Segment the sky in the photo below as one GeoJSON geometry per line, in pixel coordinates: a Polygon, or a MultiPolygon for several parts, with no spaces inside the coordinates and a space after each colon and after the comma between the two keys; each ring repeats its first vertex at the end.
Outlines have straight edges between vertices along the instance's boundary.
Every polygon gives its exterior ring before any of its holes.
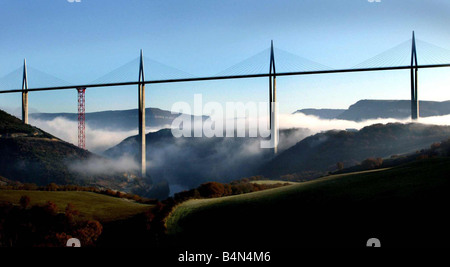
{"type": "MultiPolygon", "coordinates": [[[[143,0],[82,0],[78,2],[63,0],[1,0],[0,5],[0,78],[21,68],[26,57],[31,85],[33,80],[33,68],[74,84],[89,83],[138,57],[141,48],[145,57],[197,76],[213,75],[268,48],[272,39],[275,47],[334,68],[351,67],[409,39],[413,30],[419,39],[450,50],[450,2],[443,0],[382,0],[376,3],[365,0],[143,0]]],[[[342,74],[289,77],[278,77],[277,90],[280,112],[290,113],[303,108],[345,108],[361,99],[408,99],[410,95],[409,71],[342,74]]],[[[170,110],[174,102],[183,101],[193,104],[194,94],[203,94],[203,102],[254,101],[267,102],[268,78],[257,79],[150,85],[146,86],[146,106],[170,110]]],[[[137,108],[137,86],[87,89],[86,95],[86,112],[137,108]]],[[[29,98],[30,111],[51,112],[77,112],[76,90],[67,91],[31,92],[29,98]]],[[[419,99],[424,100],[450,100],[450,91],[447,87],[450,81],[450,69],[421,70],[419,74],[419,99]]],[[[0,94],[0,109],[20,109],[21,94],[0,94]]],[[[152,73],[147,71],[145,79],[152,79],[152,73]]],[[[21,87],[20,77],[13,80],[21,87]]],[[[152,65],[149,60],[144,66],[149,69],[152,65]]],[[[2,90],[19,88],[0,88],[2,90]]]]}

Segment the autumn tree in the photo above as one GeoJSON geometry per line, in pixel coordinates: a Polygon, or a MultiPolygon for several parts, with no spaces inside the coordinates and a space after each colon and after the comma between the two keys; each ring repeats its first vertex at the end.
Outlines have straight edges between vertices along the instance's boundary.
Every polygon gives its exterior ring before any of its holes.
{"type": "Polygon", "coordinates": [[[65,216],[68,224],[69,223],[71,225],[75,224],[75,217],[79,215],[80,213],[75,207],[72,203],[68,203],[65,209],[65,216]]]}
{"type": "Polygon", "coordinates": [[[20,200],[20,206],[24,209],[26,209],[30,203],[30,197],[29,197],[26,195],[25,195],[21,197],[20,200]]]}
{"type": "Polygon", "coordinates": [[[59,187],[58,185],[54,183],[51,183],[47,185],[47,191],[56,191],[60,188],[59,187]]]}
{"type": "Polygon", "coordinates": [[[198,189],[199,192],[202,197],[207,197],[205,198],[214,197],[219,197],[224,195],[225,189],[223,184],[216,182],[209,182],[201,185],[198,189]]]}
{"type": "Polygon", "coordinates": [[[371,169],[378,168],[382,166],[383,160],[382,158],[369,158],[365,160],[360,164],[366,169],[371,169]]]}
{"type": "Polygon", "coordinates": [[[82,227],[79,228],[76,232],[75,237],[79,239],[83,247],[84,246],[92,246],[101,234],[103,229],[102,225],[97,221],[93,220],[89,220],[89,221],[83,223],[82,227]]]}
{"type": "Polygon", "coordinates": [[[56,204],[50,201],[49,201],[43,206],[45,207],[43,207],[46,212],[51,215],[56,215],[58,212],[58,208],[56,204]]]}

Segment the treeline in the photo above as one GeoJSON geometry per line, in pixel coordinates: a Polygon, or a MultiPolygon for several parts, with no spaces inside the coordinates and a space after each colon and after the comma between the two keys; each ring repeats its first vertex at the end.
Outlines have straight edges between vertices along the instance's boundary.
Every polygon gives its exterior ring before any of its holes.
{"type": "Polygon", "coordinates": [[[174,195],[174,201],[178,203],[183,202],[190,199],[207,198],[214,198],[235,195],[244,194],[264,190],[278,187],[290,184],[286,183],[266,184],[258,183],[254,183],[251,181],[256,181],[257,177],[252,178],[254,179],[245,178],[241,180],[232,182],[228,184],[225,184],[217,182],[208,182],[201,185],[197,188],[186,191],[181,192],[174,195]]]}
{"type": "Polygon", "coordinates": [[[127,193],[122,192],[109,189],[102,189],[94,187],[90,187],[74,185],[58,185],[54,183],[51,183],[46,186],[37,186],[36,184],[15,182],[9,182],[4,185],[0,185],[0,190],[15,190],[38,191],[74,191],[91,192],[108,196],[127,199],[135,201],[139,203],[146,204],[156,204],[158,200],[154,199],[145,198],[135,194],[127,193]]]}
{"type": "Polygon", "coordinates": [[[9,203],[0,203],[0,247],[61,247],[66,246],[67,240],[73,237],[79,239],[84,246],[93,246],[101,234],[103,229],[101,223],[95,220],[86,220],[79,217],[79,213],[72,204],[68,204],[64,212],[60,212],[54,203],[48,202],[44,205],[37,205],[29,207],[30,199],[28,196],[22,196],[20,200],[20,206],[9,203]]]}

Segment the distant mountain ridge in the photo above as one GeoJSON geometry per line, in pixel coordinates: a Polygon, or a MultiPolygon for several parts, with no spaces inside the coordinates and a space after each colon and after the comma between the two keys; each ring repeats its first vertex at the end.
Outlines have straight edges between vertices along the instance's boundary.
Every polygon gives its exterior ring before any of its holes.
{"type": "Polygon", "coordinates": [[[309,109],[303,109],[295,111],[294,114],[298,113],[302,113],[306,115],[311,115],[316,116],[323,119],[335,119],[345,111],[347,110],[343,109],[315,109],[311,108],[309,109]]]}
{"type": "MultiPolygon", "coordinates": [[[[333,109],[302,109],[293,113],[303,113],[306,115],[313,115],[323,119],[337,119],[353,121],[360,121],[372,119],[384,118],[405,119],[411,117],[411,102],[408,100],[361,100],[350,106],[347,110],[333,109]]],[[[439,116],[450,114],[450,101],[445,101],[441,102],[435,101],[420,101],[419,104],[421,117],[439,116]]]]}
{"type": "MultiPolygon", "coordinates": [[[[138,125],[138,109],[130,109],[128,110],[117,110],[94,112],[88,112],[85,116],[87,125],[97,129],[114,130],[120,130],[125,131],[137,129],[138,125]]],[[[156,108],[146,108],[146,127],[165,127],[171,124],[174,119],[181,115],[180,113],[173,114],[169,111],[156,108]]],[[[36,119],[48,121],[59,117],[74,121],[77,121],[78,117],[78,113],[33,113],[29,115],[31,119],[36,119]]],[[[208,117],[203,116],[203,120],[208,117]]],[[[191,115],[183,115],[187,117],[191,115]]]]}

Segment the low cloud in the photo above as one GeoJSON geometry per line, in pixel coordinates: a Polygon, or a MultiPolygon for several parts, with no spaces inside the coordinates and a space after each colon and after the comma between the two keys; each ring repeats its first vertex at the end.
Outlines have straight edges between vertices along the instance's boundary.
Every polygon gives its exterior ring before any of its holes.
{"type": "MultiPolygon", "coordinates": [[[[316,116],[308,115],[301,113],[297,113],[295,114],[280,114],[279,124],[281,129],[285,128],[307,128],[315,133],[323,131],[332,130],[361,129],[361,128],[375,124],[400,123],[408,123],[413,122],[410,118],[400,119],[382,118],[376,119],[372,119],[359,122],[345,120],[333,119],[322,119],[316,116]]],[[[446,115],[444,116],[438,116],[419,118],[419,120],[414,122],[426,124],[441,125],[450,125],[450,115],[446,115]]]]}
{"type": "Polygon", "coordinates": [[[111,175],[128,172],[136,172],[139,170],[138,165],[133,156],[125,155],[116,159],[92,158],[85,160],[74,162],[69,164],[69,168],[71,171],[79,173],[85,175],[111,175]]]}
{"type": "MultiPolygon", "coordinates": [[[[118,144],[126,138],[137,134],[137,130],[125,131],[116,131],[101,129],[97,129],[86,124],[86,148],[91,151],[100,154],[107,149],[118,144]]],[[[78,142],[78,122],[69,120],[58,116],[57,118],[50,120],[30,119],[31,124],[63,140],[76,145],[78,142]]],[[[148,128],[147,131],[154,131],[159,129],[148,128]]]]}

